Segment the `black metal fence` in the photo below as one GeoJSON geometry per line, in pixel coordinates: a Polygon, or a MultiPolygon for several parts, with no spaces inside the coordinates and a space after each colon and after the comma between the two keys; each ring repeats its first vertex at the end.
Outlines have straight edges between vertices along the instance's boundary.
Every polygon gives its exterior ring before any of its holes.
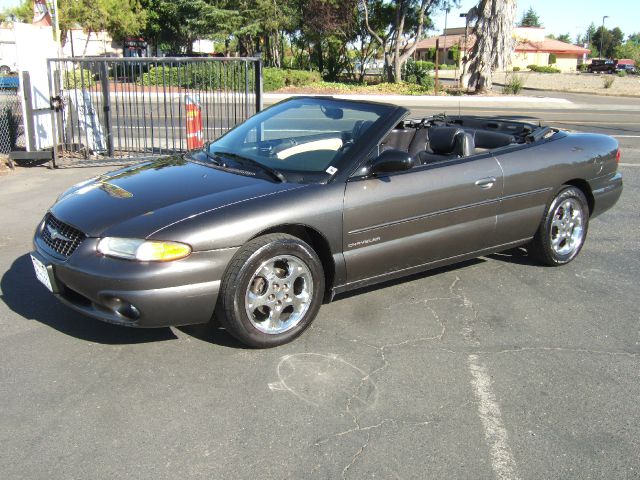
{"type": "Polygon", "coordinates": [[[74,58],[49,60],[52,113],[54,121],[54,166],[113,164],[129,164],[134,162],[185,151],[217,137],[262,108],[262,65],[260,58],[74,58]]]}

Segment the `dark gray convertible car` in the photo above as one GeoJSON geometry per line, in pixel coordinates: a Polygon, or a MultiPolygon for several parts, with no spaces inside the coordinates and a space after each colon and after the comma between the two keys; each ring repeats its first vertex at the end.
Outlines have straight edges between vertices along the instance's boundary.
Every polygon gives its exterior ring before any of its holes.
{"type": "Polygon", "coordinates": [[[621,176],[617,169],[620,153],[616,140],[604,135],[570,133],[528,123],[464,116],[410,120],[406,109],[386,104],[301,96],[267,108],[201,150],[116,171],[76,185],[60,196],[36,229],[32,257],[37,277],[60,299],[73,308],[95,318],[127,326],[148,327],[202,323],[217,319],[233,335],[250,346],[269,347],[291,341],[309,326],[322,304],[341,292],[517,246],[527,246],[529,253],[547,266],[570,263],[584,245],[589,221],[614,205],[622,192],[621,176]]]}

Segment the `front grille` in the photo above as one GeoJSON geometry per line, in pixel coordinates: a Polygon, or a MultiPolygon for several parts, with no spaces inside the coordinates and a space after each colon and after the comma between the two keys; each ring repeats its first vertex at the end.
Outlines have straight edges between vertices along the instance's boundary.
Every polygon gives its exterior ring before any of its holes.
{"type": "Polygon", "coordinates": [[[60,221],[50,214],[47,214],[43,228],[41,233],[41,237],[45,244],[54,251],[65,257],[69,257],[78,247],[86,237],[82,232],[60,221]]]}

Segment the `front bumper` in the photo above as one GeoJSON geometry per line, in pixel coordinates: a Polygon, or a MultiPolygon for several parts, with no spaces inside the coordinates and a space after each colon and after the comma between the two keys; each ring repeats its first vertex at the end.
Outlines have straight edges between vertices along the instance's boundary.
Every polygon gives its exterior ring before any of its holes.
{"type": "Polygon", "coordinates": [[[54,295],[70,307],[86,315],[106,322],[135,327],[158,327],[205,323],[212,318],[223,274],[237,248],[195,252],[183,259],[171,262],[138,262],[105,257],[96,252],[97,238],[87,238],[69,258],[62,258],[44,244],[36,232],[33,255],[45,265],[50,273],[54,295]]]}

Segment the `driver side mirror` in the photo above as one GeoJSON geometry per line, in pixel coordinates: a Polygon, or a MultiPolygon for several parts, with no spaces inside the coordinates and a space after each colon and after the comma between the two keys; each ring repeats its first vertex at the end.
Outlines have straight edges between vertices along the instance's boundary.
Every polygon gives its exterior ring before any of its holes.
{"type": "Polygon", "coordinates": [[[369,163],[369,174],[374,175],[390,173],[408,170],[414,166],[414,162],[411,156],[405,151],[391,149],[385,151],[369,163]]]}

